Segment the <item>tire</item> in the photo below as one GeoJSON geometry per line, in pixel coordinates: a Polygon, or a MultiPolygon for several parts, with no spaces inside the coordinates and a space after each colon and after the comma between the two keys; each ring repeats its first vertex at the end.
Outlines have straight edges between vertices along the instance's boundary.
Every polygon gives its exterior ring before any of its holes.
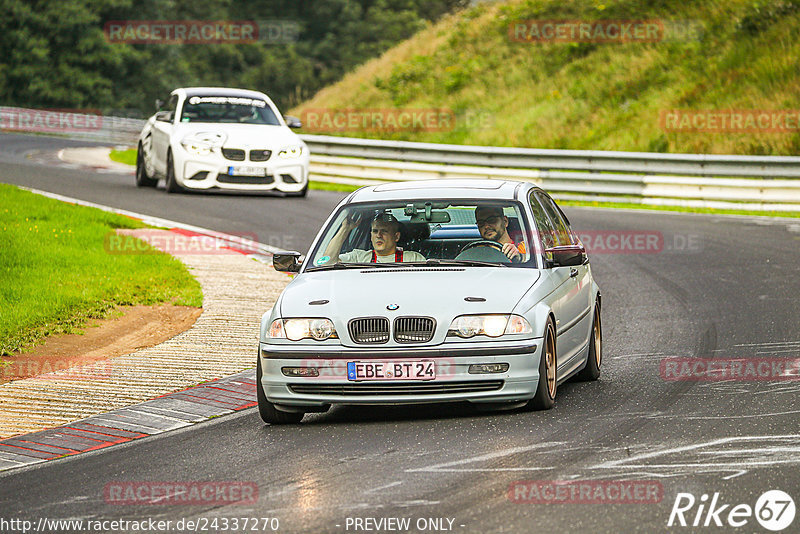
{"type": "Polygon", "coordinates": [[[166,180],[166,189],[167,193],[181,193],[185,191],[176,181],[174,165],[172,154],[171,150],[167,157],[166,180]]]}
{"type": "Polygon", "coordinates": [[[576,381],[596,381],[600,375],[600,367],[602,363],[602,334],[600,310],[599,302],[595,307],[595,312],[592,325],[592,330],[589,343],[589,348],[586,365],[575,377],[576,381]]]}
{"type": "Polygon", "coordinates": [[[142,146],[140,143],[137,149],[136,166],[135,181],[137,187],[150,187],[155,188],[158,183],[158,179],[148,176],[142,153],[142,146]]]}
{"type": "Polygon", "coordinates": [[[275,408],[274,404],[268,401],[264,392],[261,381],[262,377],[261,358],[259,354],[257,358],[257,378],[256,383],[258,407],[261,419],[266,423],[275,425],[280,424],[296,424],[300,422],[305,414],[302,412],[284,412],[275,408]]]}
{"type": "Polygon", "coordinates": [[[548,410],[552,408],[554,404],[557,392],[557,356],[555,328],[553,324],[552,319],[548,319],[545,330],[542,353],[539,365],[539,380],[536,393],[532,399],[528,402],[528,408],[535,410],[548,410]]]}

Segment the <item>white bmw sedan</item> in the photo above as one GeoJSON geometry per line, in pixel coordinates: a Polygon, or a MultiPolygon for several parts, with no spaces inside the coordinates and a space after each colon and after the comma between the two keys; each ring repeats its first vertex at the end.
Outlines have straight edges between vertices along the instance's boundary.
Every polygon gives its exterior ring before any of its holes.
{"type": "Polygon", "coordinates": [[[194,190],[278,191],[294,196],[305,196],[308,188],[309,153],[306,144],[289,128],[301,126],[295,118],[284,119],[268,96],[260,92],[240,89],[196,87],[175,89],[165,102],[157,101],[160,110],[148,120],[140,135],[137,148],[136,185],[140,187],[155,187],[160,179],[165,179],[167,192],[172,193],[194,190]]]}
{"type": "Polygon", "coordinates": [[[297,273],[270,311],[262,317],[257,373],[257,393],[260,415],[268,424],[299,422],[305,412],[324,412],[333,404],[398,404],[466,401],[484,406],[552,408],[559,384],[568,379],[597,380],[602,359],[601,298],[584,247],[570,227],[568,219],[547,193],[530,183],[493,180],[448,181],[436,180],[368,186],[351,194],[331,213],[304,260],[296,253],[274,255],[275,269],[297,273]]]}

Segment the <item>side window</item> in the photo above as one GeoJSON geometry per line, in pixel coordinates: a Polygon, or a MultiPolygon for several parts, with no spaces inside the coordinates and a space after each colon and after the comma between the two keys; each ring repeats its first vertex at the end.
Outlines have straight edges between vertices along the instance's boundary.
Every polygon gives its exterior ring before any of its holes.
{"type": "Polygon", "coordinates": [[[543,193],[537,191],[535,193],[545,211],[552,222],[555,230],[554,237],[555,237],[556,246],[572,245],[573,243],[570,231],[560,212],[551,198],[543,193]]]}
{"type": "Polygon", "coordinates": [[[537,236],[542,246],[542,250],[555,246],[555,242],[554,238],[555,234],[555,230],[550,220],[545,213],[539,202],[535,199],[533,194],[531,194],[529,199],[532,212],[535,220],[537,236]]]}
{"type": "Polygon", "coordinates": [[[169,111],[170,115],[170,122],[174,121],[176,115],[176,111],[178,99],[178,95],[172,95],[169,99],[166,106],[166,111],[169,111]]]}

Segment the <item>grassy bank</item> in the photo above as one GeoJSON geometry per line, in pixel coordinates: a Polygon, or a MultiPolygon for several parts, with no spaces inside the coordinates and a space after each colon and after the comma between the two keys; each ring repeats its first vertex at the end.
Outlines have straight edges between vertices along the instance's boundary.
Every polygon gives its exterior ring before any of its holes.
{"type": "Polygon", "coordinates": [[[392,133],[386,130],[304,131],[311,133],[463,144],[568,149],[585,149],[690,153],[794,155],[800,153],[800,129],[796,124],[786,133],[774,133],[761,129],[745,133],[669,131],[662,126],[662,112],[673,110],[756,110],[791,111],[800,109],[800,69],[796,58],[800,57],[800,0],[665,0],[658,2],[639,0],[564,2],[560,0],[514,0],[496,3],[484,3],[448,17],[359,68],[289,113],[303,118],[310,111],[322,116],[326,110],[441,109],[452,112],[455,120],[440,128],[392,133]],[[515,41],[508,33],[513,24],[528,21],[658,20],[665,27],[657,41],[625,43],[515,41]]]}
{"type": "Polygon", "coordinates": [[[147,254],[109,254],[104,247],[106,236],[118,228],[136,228],[144,226],[135,220],[96,209],[68,204],[28,192],[6,184],[0,184],[0,285],[0,355],[4,355],[38,341],[48,335],[73,332],[85,324],[87,319],[105,317],[119,305],[153,304],[166,302],[197,307],[202,306],[202,293],[199,285],[180,261],[163,253],[147,254]]]}
{"type": "Polygon", "coordinates": [[[119,150],[113,149],[110,153],[109,158],[113,161],[134,166],[136,165],[136,161],[137,153],[136,149],[119,150]]]}

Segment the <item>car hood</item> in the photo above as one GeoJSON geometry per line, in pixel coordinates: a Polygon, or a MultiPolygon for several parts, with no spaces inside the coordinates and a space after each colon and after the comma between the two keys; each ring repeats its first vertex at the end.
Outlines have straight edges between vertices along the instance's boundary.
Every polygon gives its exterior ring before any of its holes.
{"type": "Polygon", "coordinates": [[[235,148],[252,149],[265,148],[273,150],[279,150],[287,146],[301,144],[303,143],[297,135],[286,127],[280,126],[245,124],[220,124],[198,123],[179,123],[175,129],[175,138],[178,142],[188,135],[197,134],[214,133],[223,134],[225,139],[223,146],[229,148],[235,148]]]}
{"type": "Polygon", "coordinates": [[[541,277],[537,269],[477,267],[460,268],[387,268],[338,270],[304,273],[296,277],[285,289],[281,299],[279,313],[284,317],[327,317],[333,319],[338,329],[344,326],[353,317],[417,315],[434,317],[438,322],[449,321],[457,315],[469,313],[510,313],[525,293],[541,277]],[[465,301],[465,297],[480,297],[486,301],[465,301]],[[329,303],[313,305],[309,302],[325,300],[329,303]],[[400,306],[396,311],[387,310],[390,305],[400,306]]]}

